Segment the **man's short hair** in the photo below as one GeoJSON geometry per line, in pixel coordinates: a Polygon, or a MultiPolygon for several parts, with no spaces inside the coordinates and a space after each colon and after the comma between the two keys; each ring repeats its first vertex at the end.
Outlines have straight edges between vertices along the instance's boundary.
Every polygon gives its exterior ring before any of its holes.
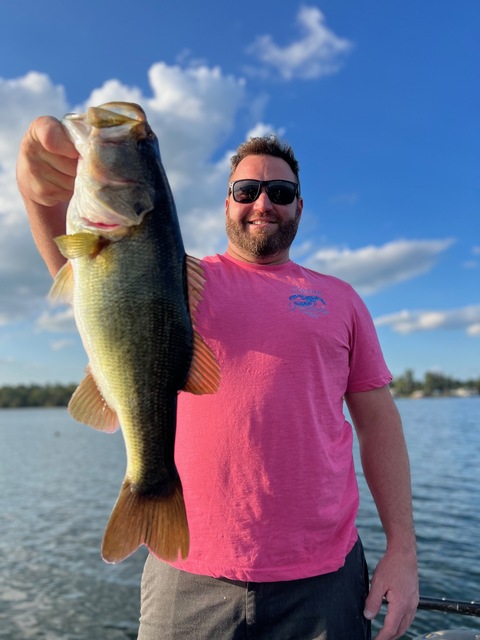
{"type": "Polygon", "coordinates": [[[290,166],[300,187],[299,172],[299,164],[290,145],[284,141],[280,140],[277,136],[272,135],[261,137],[253,137],[239,145],[235,154],[230,158],[231,170],[230,178],[239,164],[245,157],[252,155],[268,155],[281,158],[290,166]]]}

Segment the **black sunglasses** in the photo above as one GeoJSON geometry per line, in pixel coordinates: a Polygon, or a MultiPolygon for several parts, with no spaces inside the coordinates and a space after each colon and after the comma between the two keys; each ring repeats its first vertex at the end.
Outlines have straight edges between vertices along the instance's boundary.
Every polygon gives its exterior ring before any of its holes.
{"type": "Polygon", "coordinates": [[[266,192],[272,204],[283,205],[291,204],[299,192],[299,185],[293,182],[285,180],[274,180],[264,181],[252,179],[244,179],[235,181],[229,184],[229,194],[232,193],[234,200],[239,203],[246,204],[252,203],[257,200],[263,187],[265,186],[266,192]]]}

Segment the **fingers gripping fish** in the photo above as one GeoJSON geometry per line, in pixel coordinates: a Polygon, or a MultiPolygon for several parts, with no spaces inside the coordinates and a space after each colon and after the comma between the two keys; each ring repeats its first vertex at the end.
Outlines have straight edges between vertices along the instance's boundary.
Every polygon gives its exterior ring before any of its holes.
{"type": "Polygon", "coordinates": [[[183,389],[193,393],[214,393],[221,382],[218,365],[212,353],[192,326],[191,316],[200,300],[204,280],[199,262],[185,254],[174,202],[161,160],[156,137],[139,105],[118,102],[90,108],[84,115],[68,114],[62,121],[80,154],[74,193],[67,212],[67,234],[56,239],[59,249],[68,260],[55,279],[51,293],[52,298],[71,298],[78,328],[89,359],[86,377],[76,390],[69,404],[69,412],[76,420],[105,431],[115,431],[120,423],[126,446],[127,462],[126,476],[105,532],[102,547],[102,556],[106,562],[120,562],[144,543],[156,556],[169,560],[188,556],[189,534],[180,478],[174,462],[177,393],[183,389]]]}

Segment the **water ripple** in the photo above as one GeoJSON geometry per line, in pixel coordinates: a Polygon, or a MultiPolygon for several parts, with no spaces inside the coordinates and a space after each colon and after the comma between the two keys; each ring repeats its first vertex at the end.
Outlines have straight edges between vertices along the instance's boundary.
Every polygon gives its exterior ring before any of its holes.
{"type": "MultiPolygon", "coordinates": [[[[107,436],[74,423],[64,409],[0,411],[0,512],[2,520],[0,542],[0,637],[10,640],[134,640],[138,627],[140,577],[146,553],[141,550],[117,566],[106,565],[100,558],[100,546],[104,529],[124,476],[125,454],[121,435],[107,436]]],[[[480,492],[477,467],[480,449],[480,399],[434,399],[398,402],[410,451],[415,515],[419,554],[421,593],[426,596],[463,600],[480,600],[480,567],[478,545],[480,525],[480,492]]],[[[357,472],[361,495],[358,524],[370,566],[374,567],[383,552],[385,539],[358,463],[357,472]]],[[[480,619],[420,611],[406,639],[438,629],[480,629],[480,619]]]]}

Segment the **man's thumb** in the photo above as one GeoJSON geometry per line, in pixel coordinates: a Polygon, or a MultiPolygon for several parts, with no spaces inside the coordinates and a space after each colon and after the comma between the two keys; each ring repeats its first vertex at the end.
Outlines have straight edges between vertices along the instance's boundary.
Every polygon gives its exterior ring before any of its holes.
{"type": "Polygon", "coordinates": [[[379,612],[382,603],[383,597],[378,598],[375,594],[371,592],[368,596],[366,600],[363,614],[365,618],[369,620],[373,620],[379,612]]]}

